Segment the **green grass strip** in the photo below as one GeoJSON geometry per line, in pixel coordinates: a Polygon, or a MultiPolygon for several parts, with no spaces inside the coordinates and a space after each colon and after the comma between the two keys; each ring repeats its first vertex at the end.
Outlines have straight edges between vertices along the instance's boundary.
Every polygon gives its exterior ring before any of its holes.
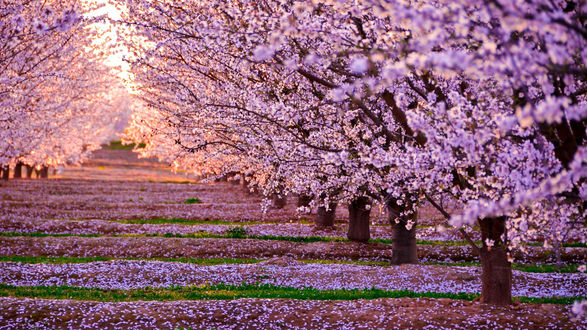
{"type": "MultiPolygon", "coordinates": [[[[191,225],[215,225],[238,226],[262,225],[265,224],[289,224],[282,222],[267,222],[255,221],[235,222],[223,220],[215,219],[217,220],[202,219],[166,218],[157,218],[153,219],[144,219],[122,220],[106,220],[109,221],[126,224],[168,224],[191,225]]],[[[308,225],[313,225],[313,222],[306,220],[296,220],[295,224],[308,225]]],[[[85,221],[87,220],[81,219],[73,219],[73,221],[85,221]]]]}
{"type": "MultiPolygon", "coordinates": [[[[111,150],[132,150],[135,146],[135,144],[121,144],[123,143],[119,140],[117,141],[111,141],[110,144],[106,145],[103,145],[107,148],[111,150]]],[[[141,143],[137,146],[140,148],[144,148],[145,147],[145,143],[141,143]]]]}
{"type": "MultiPolygon", "coordinates": [[[[175,180],[164,180],[162,181],[158,181],[158,183],[163,183],[170,184],[168,183],[175,184],[191,184],[196,183],[198,182],[186,180],[179,180],[181,181],[175,180]]],[[[149,180],[149,182],[154,182],[151,180],[149,180]]]]}
{"type": "MultiPolygon", "coordinates": [[[[350,240],[340,237],[308,236],[285,236],[263,235],[248,235],[238,227],[228,228],[226,233],[218,234],[206,232],[202,232],[182,234],[167,233],[135,234],[114,234],[110,235],[98,234],[72,234],[68,233],[14,232],[0,232],[0,236],[7,237],[103,237],[154,237],[177,238],[183,238],[202,239],[206,238],[225,239],[233,238],[240,239],[247,239],[270,240],[286,241],[303,243],[322,242],[350,242],[350,240]]],[[[422,245],[449,246],[467,246],[468,242],[462,241],[423,240],[417,240],[417,244],[422,245]]],[[[370,239],[369,243],[375,243],[392,244],[392,239],[370,239]]],[[[587,247],[587,245],[580,243],[581,247],[587,247]]]]}
{"type": "Polygon", "coordinates": [[[302,243],[325,241],[323,242],[335,241],[344,242],[349,240],[344,238],[338,237],[298,236],[283,236],[261,235],[243,235],[239,233],[233,234],[229,233],[225,234],[218,234],[206,232],[202,232],[183,234],[166,233],[164,234],[159,233],[145,234],[114,234],[110,235],[98,234],[81,234],[59,233],[25,232],[0,232],[0,236],[7,237],[153,237],[176,238],[188,238],[199,239],[210,238],[221,239],[226,238],[249,239],[270,240],[274,240],[298,242],[304,242],[302,243]]]}
{"type": "MultiPolygon", "coordinates": [[[[197,181],[183,180],[166,180],[160,181],[149,179],[146,181],[150,183],[170,184],[194,184],[198,183],[197,181]]],[[[145,190],[140,190],[143,191],[145,190]]]]}
{"type": "MultiPolygon", "coordinates": [[[[191,225],[215,225],[238,226],[244,226],[268,224],[283,224],[283,222],[262,222],[258,221],[236,222],[221,220],[204,220],[175,218],[156,218],[154,219],[117,220],[106,220],[109,221],[125,224],[168,224],[191,225]]],[[[418,240],[418,244],[429,245],[458,246],[465,246],[469,243],[465,241],[451,241],[429,240],[418,240]]],[[[587,244],[579,242],[572,242],[570,243],[563,243],[563,247],[570,247],[587,248],[587,244]]],[[[386,244],[391,244],[391,239],[371,239],[370,242],[378,242],[386,244]]],[[[295,221],[296,224],[307,225],[313,225],[314,223],[308,220],[295,221]]],[[[527,246],[541,246],[544,244],[537,242],[527,242],[527,246]]],[[[83,219],[73,219],[73,221],[87,221],[83,219]]],[[[475,241],[476,244],[481,245],[482,241],[475,241]]],[[[421,228],[432,227],[430,226],[417,226],[421,228]]],[[[382,227],[387,225],[374,225],[382,227]]]]}
{"type": "MultiPolygon", "coordinates": [[[[247,298],[278,298],[308,300],[344,300],[390,298],[445,298],[463,300],[472,300],[479,297],[479,294],[457,293],[417,292],[402,290],[388,291],[374,288],[361,290],[357,289],[349,290],[342,289],[334,290],[320,290],[312,288],[305,288],[281,287],[268,284],[252,284],[230,285],[223,284],[183,287],[175,286],[164,288],[156,288],[150,287],[128,290],[112,290],[64,286],[41,286],[25,287],[0,284],[0,296],[4,296],[51,299],[67,299],[111,302],[145,300],[167,301],[176,300],[232,299],[247,298]]],[[[544,298],[522,297],[515,297],[514,299],[524,303],[538,303],[571,304],[576,300],[585,299],[585,297],[552,297],[544,298]]]]}
{"type": "MultiPolygon", "coordinates": [[[[512,269],[524,272],[541,273],[577,273],[578,271],[579,264],[567,264],[559,266],[552,264],[526,264],[514,263],[512,265],[512,269]]],[[[351,260],[347,261],[329,260],[299,260],[306,263],[333,264],[350,264],[372,266],[390,266],[390,262],[386,261],[355,261],[351,260]]],[[[454,262],[450,263],[446,262],[424,262],[423,265],[430,265],[466,267],[474,266],[481,267],[481,262],[454,262]]]]}
{"type": "MultiPolygon", "coordinates": [[[[109,221],[126,224],[167,224],[190,225],[215,225],[238,226],[268,224],[268,222],[233,222],[221,220],[197,220],[178,218],[157,218],[153,219],[147,219],[125,220],[107,220],[109,221]]],[[[86,220],[80,219],[75,219],[75,221],[84,221],[86,220]]]]}
{"type": "Polygon", "coordinates": [[[561,265],[561,266],[550,264],[513,264],[512,267],[513,270],[517,270],[525,272],[542,273],[575,273],[579,272],[577,268],[581,265],[575,264],[561,265]]]}
{"type": "MultiPolygon", "coordinates": [[[[547,264],[528,264],[514,263],[512,265],[512,269],[524,272],[541,273],[575,273],[579,272],[578,268],[581,264],[567,264],[563,265],[547,264]]],[[[456,262],[452,263],[440,262],[426,262],[422,264],[429,265],[452,266],[459,266],[463,267],[476,266],[480,267],[482,263],[478,262],[456,262]]]]}

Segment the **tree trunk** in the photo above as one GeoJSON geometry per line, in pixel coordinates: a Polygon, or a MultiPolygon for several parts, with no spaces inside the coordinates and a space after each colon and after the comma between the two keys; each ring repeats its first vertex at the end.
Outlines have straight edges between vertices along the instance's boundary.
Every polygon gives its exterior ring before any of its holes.
{"type": "Polygon", "coordinates": [[[40,178],[48,178],[49,168],[47,166],[43,166],[39,172],[40,178]]]}
{"type": "Polygon", "coordinates": [[[363,197],[360,197],[349,204],[348,208],[349,212],[349,227],[347,235],[348,239],[354,241],[363,242],[367,242],[370,237],[369,227],[370,213],[371,208],[367,198],[363,197]]]}
{"type": "Polygon", "coordinates": [[[14,175],[14,179],[18,179],[22,178],[22,170],[23,164],[20,162],[18,162],[15,166],[14,175]]]}
{"type": "Polygon", "coordinates": [[[317,210],[317,214],[315,218],[315,223],[317,226],[328,227],[333,227],[334,223],[337,204],[338,203],[330,203],[329,206],[329,210],[328,210],[323,206],[319,206],[317,210]]]}
{"type": "Polygon", "coordinates": [[[230,172],[226,174],[227,180],[227,181],[231,183],[236,185],[240,184],[240,177],[239,173],[235,172],[230,172]],[[238,175],[238,179],[236,178],[238,175]]]}
{"type": "Polygon", "coordinates": [[[309,207],[309,205],[312,200],[312,196],[308,195],[299,195],[297,201],[297,207],[309,207]]]}
{"type": "Polygon", "coordinates": [[[10,171],[9,165],[6,165],[2,166],[1,176],[3,180],[9,180],[9,169],[10,171]]]}
{"type": "Polygon", "coordinates": [[[32,177],[33,172],[34,168],[33,167],[29,165],[25,165],[26,171],[26,177],[29,179],[33,178],[32,177]]]}
{"type": "Polygon", "coordinates": [[[274,194],[272,198],[272,206],[277,209],[281,209],[284,208],[287,203],[287,198],[286,196],[282,196],[278,194],[274,194]]]}
{"type": "Polygon", "coordinates": [[[256,189],[252,188],[252,185],[249,180],[248,182],[245,178],[242,183],[243,185],[249,194],[254,194],[256,193],[256,189]]]}
{"type": "Polygon", "coordinates": [[[564,249],[564,248],[561,241],[557,240],[553,241],[553,246],[554,262],[557,268],[560,269],[564,266],[564,264],[562,260],[562,253],[564,249]]]}
{"type": "Polygon", "coordinates": [[[508,260],[507,251],[502,237],[505,233],[506,216],[491,218],[485,218],[479,221],[482,237],[483,245],[480,251],[480,255],[482,266],[482,302],[497,305],[507,305],[511,304],[512,275],[511,268],[511,264],[508,260]],[[488,245],[488,239],[493,242],[488,245]]]}
{"type": "Polygon", "coordinates": [[[391,264],[397,265],[404,264],[418,264],[418,259],[416,233],[416,226],[417,212],[414,210],[410,215],[402,215],[401,213],[412,207],[406,207],[405,202],[399,205],[395,199],[392,199],[387,202],[387,207],[389,214],[389,220],[392,227],[392,257],[391,264]]]}
{"type": "Polygon", "coordinates": [[[217,182],[227,182],[228,180],[228,179],[227,175],[224,175],[216,177],[214,181],[217,182]]]}

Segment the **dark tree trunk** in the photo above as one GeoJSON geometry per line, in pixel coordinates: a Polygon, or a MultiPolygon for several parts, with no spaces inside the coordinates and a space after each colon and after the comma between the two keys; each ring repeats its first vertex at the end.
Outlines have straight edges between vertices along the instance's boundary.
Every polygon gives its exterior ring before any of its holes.
{"type": "Polygon", "coordinates": [[[287,198],[286,196],[282,196],[278,194],[274,194],[272,198],[272,206],[277,209],[281,209],[284,208],[287,203],[287,198]]]}
{"type": "Polygon", "coordinates": [[[309,207],[309,205],[312,200],[312,196],[308,195],[299,195],[297,201],[297,207],[309,207]]]}
{"type": "Polygon", "coordinates": [[[240,175],[236,172],[230,172],[225,175],[225,177],[227,182],[234,184],[240,184],[240,175]],[[236,179],[237,176],[239,176],[239,179],[236,179]]]}
{"type": "Polygon", "coordinates": [[[243,185],[246,189],[248,193],[253,194],[255,194],[256,193],[256,189],[252,188],[252,185],[249,180],[248,182],[245,178],[243,181],[243,185]]]}
{"type": "Polygon", "coordinates": [[[480,251],[480,255],[482,266],[482,302],[497,305],[507,305],[511,304],[512,275],[511,268],[511,264],[508,260],[506,247],[502,237],[506,230],[506,217],[485,218],[479,221],[482,237],[483,245],[480,251]],[[488,246],[487,240],[493,241],[493,246],[488,246]]]}
{"type": "Polygon", "coordinates": [[[349,204],[348,208],[349,212],[349,227],[347,235],[348,239],[354,241],[363,242],[367,242],[370,237],[369,227],[370,213],[370,205],[367,198],[363,197],[360,197],[349,204]]]}
{"type": "Polygon", "coordinates": [[[9,180],[9,169],[10,171],[9,165],[6,165],[2,166],[1,176],[3,180],[9,180]]]}
{"type": "Polygon", "coordinates": [[[315,218],[315,223],[317,226],[328,227],[333,227],[334,223],[337,204],[338,203],[330,203],[329,206],[329,210],[328,210],[323,206],[319,206],[317,210],[317,214],[315,218]]]}
{"type": "Polygon", "coordinates": [[[227,175],[223,175],[221,176],[217,176],[214,181],[217,182],[227,182],[228,180],[228,179],[227,175]]]}
{"type": "Polygon", "coordinates": [[[13,178],[18,179],[22,178],[22,170],[23,164],[19,162],[15,165],[14,176],[15,177],[13,178]]]}
{"type": "Polygon", "coordinates": [[[39,172],[40,179],[41,178],[48,178],[49,168],[47,166],[43,166],[39,172]]]}
{"type": "Polygon", "coordinates": [[[29,179],[33,178],[32,177],[34,168],[32,166],[26,165],[25,164],[26,172],[26,177],[29,179]]]}
{"type": "Polygon", "coordinates": [[[392,199],[387,202],[387,207],[389,214],[389,220],[392,227],[392,258],[391,263],[395,265],[406,264],[418,264],[418,259],[416,233],[416,226],[417,212],[414,210],[409,216],[400,214],[411,207],[407,207],[405,202],[399,205],[395,199],[392,199]],[[409,229],[405,226],[412,225],[409,229]]]}

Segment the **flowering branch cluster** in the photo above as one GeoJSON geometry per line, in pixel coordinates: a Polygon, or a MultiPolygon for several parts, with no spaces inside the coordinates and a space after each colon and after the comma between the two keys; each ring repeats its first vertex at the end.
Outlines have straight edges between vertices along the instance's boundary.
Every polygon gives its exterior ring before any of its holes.
{"type": "Polygon", "coordinates": [[[98,30],[94,28],[97,18],[91,19],[89,15],[98,5],[90,1],[26,1],[0,0],[0,165],[9,165],[17,163],[33,166],[51,166],[67,163],[78,163],[112,134],[113,124],[117,119],[116,104],[112,100],[123,90],[115,79],[112,70],[103,64],[109,54],[104,49],[109,41],[98,39],[98,30]]]}
{"type": "MultiPolygon", "coordinates": [[[[551,241],[561,241],[570,229],[584,231],[587,154],[585,147],[587,111],[585,5],[571,1],[420,1],[259,1],[181,1],[130,0],[119,6],[123,13],[121,23],[127,27],[124,37],[134,56],[129,57],[136,82],[136,93],[143,106],[135,115],[126,139],[147,142],[141,152],[205,174],[244,176],[248,182],[261,188],[266,193],[311,195],[314,206],[363,199],[400,207],[399,217],[409,213],[428,197],[430,201],[449,199],[463,207],[451,214],[442,208],[443,203],[434,203],[454,226],[472,225],[486,217],[507,216],[507,231],[502,240],[515,247],[528,240],[544,237],[551,241]]],[[[483,243],[491,249],[493,241],[483,243]]]]}

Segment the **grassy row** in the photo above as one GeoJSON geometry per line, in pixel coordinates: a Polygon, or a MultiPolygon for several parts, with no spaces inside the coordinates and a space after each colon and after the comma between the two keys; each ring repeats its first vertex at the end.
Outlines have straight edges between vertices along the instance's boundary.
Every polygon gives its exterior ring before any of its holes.
{"type": "MultiPolygon", "coordinates": [[[[390,298],[444,298],[464,300],[472,300],[479,297],[479,294],[457,293],[417,292],[402,290],[390,291],[372,288],[360,290],[356,289],[320,290],[312,288],[304,288],[282,287],[266,284],[244,284],[238,285],[228,285],[224,284],[183,287],[175,286],[164,288],[156,288],[150,287],[128,290],[107,290],[103,289],[63,286],[43,286],[23,287],[0,284],[0,296],[4,296],[51,299],[67,299],[116,302],[125,301],[148,300],[164,301],[183,300],[226,299],[255,298],[277,298],[307,300],[344,300],[390,298]]],[[[522,297],[515,297],[514,299],[524,303],[540,303],[571,304],[576,300],[585,299],[585,297],[552,297],[544,298],[522,297]]]]}
{"type": "MultiPolygon", "coordinates": [[[[203,219],[165,218],[155,218],[153,219],[144,219],[122,220],[107,220],[109,221],[126,224],[166,224],[191,225],[215,225],[238,226],[243,226],[275,224],[284,224],[284,222],[252,221],[236,222],[217,219],[212,220],[208,219],[203,219]]],[[[295,224],[308,225],[313,225],[314,223],[306,219],[296,220],[295,224]]],[[[73,219],[73,221],[86,221],[83,219],[73,219]]]]}
{"type": "MultiPolygon", "coordinates": [[[[157,218],[153,219],[147,219],[125,220],[109,220],[109,221],[126,224],[167,224],[190,225],[223,225],[230,226],[241,225],[239,226],[251,225],[268,224],[268,222],[257,222],[253,221],[245,222],[238,222],[238,223],[222,220],[197,220],[178,218],[173,218],[169,219],[165,218],[157,218]]],[[[75,219],[75,221],[83,221],[85,220],[79,219],[75,219]]]]}
{"type": "MultiPolygon", "coordinates": [[[[567,264],[563,265],[547,264],[528,264],[514,263],[512,265],[512,269],[524,272],[541,273],[575,273],[579,272],[578,270],[579,264],[567,264]]],[[[481,262],[457,262],[453,263],[435,262],[427,262],[423,264],[431,265],[452,266],[460,266],[464,267],[473,266],[481,266],[481,262]]]]}
{"type": "Polygon", "coordinates": [[[198,182],[187,180],[169,180],[157,181],[150,179],[147,181],[150,183],[156,183],[175,184],[193,184],[198,182]]]}
{"type": "MultiPolygon", "coordinates": [[[[225,233],[219,234],[206,232],[202,232],[182,234],[167,233],[163,234],[159,233],[143,234],[113,234],[109,235],[99,234],[72,234],[68,233],[16,232],[0,232],[0,236],[7,237],[107,237],[154,237],[177,238],[184,238],[201,239],[208,238],[221,239],[226,238],[247,239],[270,240],[286,241],[303,243],[324,242],[350,242],[350,240],[340,237],[306,236],[285,236],[263,235],[252,235],[246,234],[246,230],[241,227],[233,227],[226,230],[225,233]]],[[[452,241],[430,240],[417,240],[417,244],[424,245],[447,246],[466,246],[469,244],[465,241],[452,241]]],[[[392,244],[392,239],[370,239],[369,243],[375,243],[392,244]]],[[[587,247],[587,244],[581,243],[569,243],[562,246],[567,247],[587,247]]],[[[535,245],[540,246],[540,244],[535,245]]]]}
{"type": "MultiPolygon", "coordinates": [[[[282,222],[264,222],[256,221],[234,222],[216,219],[217,220],[206,220],[175,218],[155,218],[153,219],[116,220],[108,220],[110,221],[125,224],[167,224],[190,225],[216,225],[237,226],[235,227],[266,224],[282,224],[282,222]]],[[[469,244],[465,241],[446,241],[424,240],[419,240],[418,244],[440,245],[451,246],[464,246],[469,244]]],[[[571,242],[569,243],[563,243],[563,247],[578,247],[587,248],[587,244],[579,242],[571,242]]],[[[183,203],[190,204],[198,204],[202,202],[197,197],[188,199],[183,203]]],[[[391,243],[391,239],[372,239],[371,242],[379,242],[389,244],[391,243]]],[[[295,224],[310,225],[314,223],[306,219],[305,219],[297,222],[295,224]]],[[[542,243],[536,242],[528,242],[527,246],[542,246],[542,243]]],[[[332,241],[333,238],[329,237],[324,237],[323,241],[332,241]]],[[[318,237],[309,237],[313,242],[317,241],[318,237]]],[[[432,226],[417,226],[418,229],[427,228],[432,226]]],[[[86,221],[83,219],[72,219],[75,221],[86,221]]],[[[375,226],[384,227],[390,225],[373,225],[375,226]]],[[[475,243],[480,245],[482,241],[477,241],[475,243]]],[[[272,236],[275,237],[286,237],[284,236],[272,236]]],[[[250,239],[255,237],[246,237],[250,239]]],[[[234,238],[241,238],[239,237],[231,237],[234,238]]]]}
{"type": "MultiPolygon", "coordinates": [[[[208,238],[221,239],[226,238],[247,239],[270,240],[286,241],[303,243],[324,242],[351,242],[348,239],[340,237],[306,236],[285,236],[263,235],[250,235],[244,230],[239,227],[234,227],[229,229],[224,233],[219,234],[207,232],[201,232],[182,234],[169,233],[133,234],[113,234],[109,235],[101,234],[82,234],[60,233],[24,232],[0,232],[0,236],[7,237],[99,237],[153,237],[176,238],[182,238],[201,239],[208,238]]],[[[467,245],[467,242],[455,241],[434,241],[418,240],[418,244],[453,246],[460,245],[467,245]]],[[[374,242],[388,244],[392,243],[391,239],[372,239],[368,242],[374,242]]]]}
{"type": "MultiPolygon", "coordinates": [[[[200,225],[204,224],[215,225],[239,226],[252,225],[275,224],[288,224],[287,222],[267,221],[254,221],[236,222],[217,219],[213,220],[207,219],[191,219],[177,218],[172,218],[137,219],[129,220],[107,220],[109,221],[127,224],[169,224],[192,225],[200,225]]],[[[314,225],[315,223],[306,218],[302,219],[296,219],[294,223],[300,225],[314,225]]],[[[198,197],[185,200],[184,203],[189,204],[198,204],[203,202],[198,197]]],[[[377,224],[372,227],[391,227],[391,224],[377,224]]],[[[437,226],[417,226],[418,229],[425,229],[437,226]]],[[[86,221],[83,219],[71,219],[75,221],[86,221]]]]}
{"type": "MultiPolygon", "coordinates": [[[[190,263],[204,266],[226,264],[250,264],[265,261],[266,259],[203,258],[126,258],[104,257],[58,257],[36,256],[0,256],[0,262],[17,262],[31,264],[41,263],[54,264],[79,263],[85,263],[118,260],[135,260],[156,261],[173,262],[190,263]]],[[[512,265],[512,269],[525,272],[544,273],[573,273],[578,272],[579,264],[570,264],[561,266],[550,264],[520,264],[516,263],[512,265]]],[[[385,267],[391,264],[387,261],[356,261],[350,260],[346,261],[336,260],[299,260],[302,262],[308,263],[331,264],[347,264],[385,267]]],[[[480,266],[480,262],[458,262],[454,263],[436,262],[425,262],[424,265],[457,266],[467,267],[470,266],[480,266]]]]}
{"type": "MultiPolygon", "coordinates": [[[[107,145],[105,145],[105,147],[111,150],[133,150],[135,146],[135,144],[124,144],[119,140],[117,141],[112,141],[107,145]]],[[[144,148],[146,144],[142,143],[141,143],[137,146],[140,148],[144,148]]]]}
{"type": "MultiPolygon", "coordinates": [[[[579,264],[567,264],[563,265],[547,264],[528,264],[514,263],[512,265],[512,269],[524,272],[541,273],[577,273],[578,271],[579,264]]],[[[304,262],[310,263],[333,264],[333,263],[340,264],[353,264],[375,266],[390,266],[390,262],[382,261],[347,261],[325,260],[301,260],[304,262]]],[[[424,262],[423,265],[455,266],[462,267],[468,267],[472,266],[481,267],[481,262],[424,262]]]]}

